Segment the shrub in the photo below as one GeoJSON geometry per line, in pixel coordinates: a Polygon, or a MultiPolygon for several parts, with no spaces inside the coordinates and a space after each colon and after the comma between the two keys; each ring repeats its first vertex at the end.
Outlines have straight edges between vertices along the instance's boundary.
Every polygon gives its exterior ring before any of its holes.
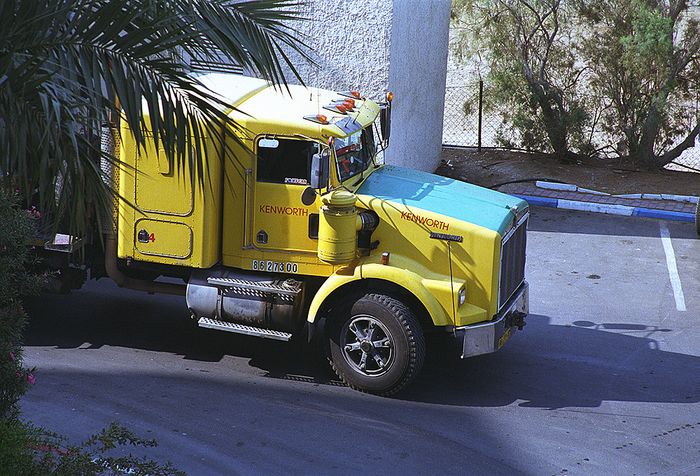
{"type": "Polygon", "coordinates": [[[23,296],[37,292],[43,280],[41,276],[33,272],[34,264],[31,249],[34,232],[33,224],[39,216],[36,210],[23,210],[18,204],[18,197],[6,189],[0,180],[0,281],[0,475],[27,476],[61,475],[107,475],[124,474],[161,476],[182,474],[168,464],[162,465],[146,458],[131,456],[112,456],[110,452],[128,445],[140,447],[156,447],[156,441],[139,439],[131,432],[115,423],[80,445],[67,447],[63,438],[22,421],[19,417],[17,402],[35,380],[34,371],[23,367],[22,354],[22,333],[28,321],[20,300],[23,296]]]}
{"type": "Polygon", "coordinates": [[[30,215],[18,206],[17,197],[0,186],[0,262],[0,420],[15,418],[17,413],[16,403],[34,381],[33,371],[23,368],[21,342],[22,332],[26,324],[26,317],[20,301],[21,296],[36,292],[39,285],[39,277],[31,272],[32,259],[29,252],[30,242],[33,233],[30,215]]]}
{"type": "Polygon", "coordinates": [[[156,447],[155,441],[141,439],[125,428],[115,423],[79,445],[65,446],[65,440],[58,435],[52,434],[16,419],[0,420],[0,473],[14,476],[77,475],[92,476],[121,474],[158,476],[185,475],[168,464],[163,465],[149,459],[132,455],[122,456],[106,455],[110,451],[128,446],[141,447],[156,447]]]}

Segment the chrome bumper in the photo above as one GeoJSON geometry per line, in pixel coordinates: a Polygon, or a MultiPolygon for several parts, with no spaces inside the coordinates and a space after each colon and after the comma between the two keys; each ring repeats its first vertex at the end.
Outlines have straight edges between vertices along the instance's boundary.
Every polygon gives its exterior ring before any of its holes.
{"type": "Polygon", "coordinates": [[[509,301],[492,321],[471,325],[459,327],[455,329],[456,336],[463,341],[462,350],[462,358],[495,352],[503,346],[516,328],[521,328],[524,324],[524,319],[529,310],[528,283],[524,281],[513,295],[509,301]]]}

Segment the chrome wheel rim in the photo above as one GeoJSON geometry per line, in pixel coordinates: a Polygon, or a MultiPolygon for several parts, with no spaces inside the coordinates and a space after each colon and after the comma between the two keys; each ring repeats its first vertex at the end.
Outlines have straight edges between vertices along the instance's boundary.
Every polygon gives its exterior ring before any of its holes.
{"type": "Polygon", "coordinates": [[[385,374],[392,365],[394,358],[394,344],[391,339],[391,335],[385,325],[372,316],[363,314],[355,316],[342,327],[340,345],[345,360],[355,371],[368,376],[379,376],[385,374]]]}

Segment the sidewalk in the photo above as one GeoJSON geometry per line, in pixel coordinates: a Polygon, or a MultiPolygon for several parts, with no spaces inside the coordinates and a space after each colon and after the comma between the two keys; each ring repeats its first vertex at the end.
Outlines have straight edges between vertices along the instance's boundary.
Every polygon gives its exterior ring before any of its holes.
{"type": "Polygon", "coordinates": [[[695,214],[697,197],[664,196],[665,200],[658,195],[653,195],[654,198],[639,198],[639,194],[633,198],[629,196],[616,196],[590,190],[580,189],[574,185],[546,183],[537,183],[526,182],[508,184],[498,187],[499,191],[520,197],[528,201],[531,205],[535,205],[602,213],[665,219],[690,222],[695,221],[695,214]]]}

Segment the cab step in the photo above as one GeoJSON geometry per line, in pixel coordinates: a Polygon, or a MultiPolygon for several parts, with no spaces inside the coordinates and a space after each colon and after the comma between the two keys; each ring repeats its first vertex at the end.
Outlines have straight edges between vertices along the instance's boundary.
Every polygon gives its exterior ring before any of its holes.
{"type": "Polygon", "coordinates": [[[207,328],[240,334],[248,335],[283,341],[290,341],[292,334],[284,332],[260,328],[209,318],[199,318],[198,323],[199,327],[207,328]]]}
{"type": "Polygon", "coordinates": [[[280,284],[263,281],[255,281],[237,278],[219,277],[208,277],[207,282],[212,285],[235,289],[246,290],[260,293],[264,293],[280,295],[295,296],[301,292],[301,283],[289,280],[280,284]]]}

